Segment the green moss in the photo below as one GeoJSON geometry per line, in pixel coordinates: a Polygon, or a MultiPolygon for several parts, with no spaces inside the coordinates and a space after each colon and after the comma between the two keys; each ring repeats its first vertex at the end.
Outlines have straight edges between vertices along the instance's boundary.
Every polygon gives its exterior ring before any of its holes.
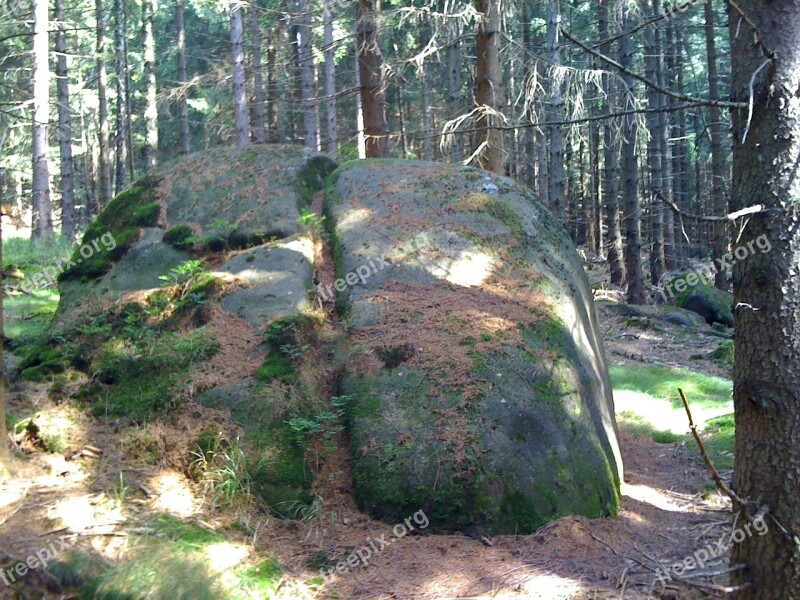
{"type": "Polygon", "coordinates": [[[163,242],[170,245],[179,250],[187,250],[193,247],[195,239],[192,229],[188,225],[182,224],[171,228],[164,233],[163,242]]]}
{"type": "Polygon", "coordinates": [[[308,443],[297,435],[287,423],[279,422],[268,426],[262,437],[257,443],[257,453],[259,458],[252,474],[254,490],[277,515],[290,516],[292,506],[297,503],[307,503],[311,501],[310,487],[313,481],[313,474],[306,464],[305,456],[308,443]]]}
{"type": "Polygon", "coordinates": [[[207,359],[218,350],[219,344],[201,328],[182,334],[171,332],[162,332],[158,339],[144,339],[137,344],[119,339],[111,339],[104,347],[93,366],[93,375],[103,386],[87,397],[95,402],[92,411],[98,417],[125,417],[140,423],[177,405],[180,398],[179,390],[185,373],[193,363],[207,359]]]}
{"type": "Polygon", "coordinates": [[[266,383],[276,380],[285,380],[293,376],[295,372],[293,364],[278,352],[272,351],[267,357],[264,362],[259,368],[256,375],[257,379],[266,383]]]}
{"type": "Polygon", "coordinates": [[[715,350],[708,354],[708,358],[716,362],[721,366],[727,368],[732,368],[734,363],[734,344],[732,340],[722,340],[715,350]]]}
{"type": "Polygon", "coordinates": [[[51,380],[54,374],[64,372],[69,362],[70,356],[62,351],[60,343],[56,340],[47,340],[34,346],[21,362],[19,367],[21,371],[22,378],[28,381],[41,382],[51,380]]]}
{"type": "Polygon", "coordinates": [[[316,192],[325,188],[327,177],[336,170],[337,166],[333,160],[325,156],[319,155],[311,158],[307,161],[302,169],[297,173],[297,190],[299,198],[299,203],[298,210],[310,203],[312,198],[316,192]]]}
{"type": "Polygon", "coordinates": [[[282,568],[275,557],[269,557],[244,571],[239,578],[240,585],[254,595],[248,597],[271,597],[273,592],[277,589],[284,572],[282,568]]]}
{"type": "Polygon", "coordinates": [[[701,315],[709,324],[720,323],[728,327],[734,327],[734,322],[732,307],[732,300],[729,294],[716,288],[713,284],[701,282],[693,286],[687,285],[687,277],[691,274],[683,274],[672,279],[665,288],[669,293],[677,307],[687,309],[701,315]],[[687,288],[678,292],[675,285],[680,281],[687,288]],[[676,294],[672,297],[673,289],[676,294]]]}
{"type": "Polygon", "coordinates": [[[122,258],[139,239],[141,227],[156,227],[160,214],[160,207],[156,197],[157,182],[151,179],[143,178],[115,197],[87,229],[83,238],[83,245],[75,250],[72,257],[74,264],[60,275],[59,280],[86,279],[98,278],[110,270],[115,262],[122,258]],[[91,247],[93,251],[89,258],[81,255],[80,250],[84,247],[91,247]],[[109,235],[113,236],[114,245],[100,242],[107,239],[109,235]]]}

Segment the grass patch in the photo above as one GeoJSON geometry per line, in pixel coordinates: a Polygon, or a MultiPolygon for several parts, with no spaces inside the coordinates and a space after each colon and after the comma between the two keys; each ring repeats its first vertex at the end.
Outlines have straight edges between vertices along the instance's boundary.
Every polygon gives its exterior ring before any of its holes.
{"type": "Polygon", "coordinates": [[[723,407],[731,402],[732,382],[728,380],[681,368],[673,368],[656,365],[635,365],[612,366],[609,370],[614,389],[638,392],[669,400],[676,409],[683,410],[677,389],[682,387],[692,406],[711,407],[723,407]]]}
{"type": "Polygon", "coordinates": [[[57,309],[59,300],[59,294],[57,289],[38,289],[29,294],[25,293],[11,294],[4,298],[3,306],[4,314],[4,334],[9,339],[11,348],[18,348],[24,345],[38,342],[45,336],[48,328],[57,309]]]}

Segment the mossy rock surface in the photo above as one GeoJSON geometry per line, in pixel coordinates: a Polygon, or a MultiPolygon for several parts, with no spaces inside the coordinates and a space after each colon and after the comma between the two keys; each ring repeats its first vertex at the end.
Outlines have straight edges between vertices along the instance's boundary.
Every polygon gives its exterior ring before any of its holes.
{"type": "Polygon", "coordinates": [[[588,284],[575,250],[561,227],[535,198],[509,179],[471,168],[413,161],[375,160],[346,163],[335,173],[325,201],[337,275],[347,282],[348,273],[363,274],[337,293],[353,352],[340,389],[352,397],[347,414],[352,449],[355,496],[363,510],[394,523],[422,507],[437,530],[455,530],[476,525],[490,533],[528,533],[545,523],[568,513],[597,517],[617,513],[621,472],[611,389],[588,284]]]}
{"type": "Polygon", "coordinates": [[[733,299],[731,294],[717,288],[712,284],[700,282],[696,285],[690,286],[686,285],[687,275],[674,277],[667,286],[667,289],[675,289],[678,282],[683,282],[686,287],[674,295],[674,302],[677,307],[691,311],[699,315],[710,325],[717,323],[730,327],[734,327],[734,321],[732,309],[733,299]]]}
{"type": "MultiPolygon", "coordinates": [[[[255,145],[247,148],[217,148],[192,154],[162,165],[113,199],[90,226],[83,238],[83,247],[95,241],[97,249],[86,259],[76,250],[72,266],[61,275],[61,298],[58,314],[59,322],[72,311],[130,291],[150,289],[164,285],[162,278],[178,265],[198,255],[202,258],[219,253],[258,247],[304,233],[308,227],[300,220],[314,193],[323,188],[325,179],[337,165],[326,156],[301,147],[285,145],[255,145]],[[113,249],[101,242],[104,235],[113,235],[113,249]]],[[[283,269],[286,284],[299,279],[291,291],[294,296],[303,295],[302,287],[310,284],[311,266],[307,259],[302,268],[283,269]]],[[[270,303],[272,292],[267,291],[259,298],[243,298],[234,310],[249,302],[270,303]]]]}

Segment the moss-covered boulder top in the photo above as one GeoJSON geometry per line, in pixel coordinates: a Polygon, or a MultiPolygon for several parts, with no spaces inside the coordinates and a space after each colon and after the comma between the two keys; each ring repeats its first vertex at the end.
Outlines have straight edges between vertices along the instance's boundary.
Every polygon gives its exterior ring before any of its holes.
{"type": "Polygon", "coordinates": [[[433,163],[383,160],[349,163],[339,168],[325,198],[339,285],[320,290],[324,296],[335,294],[348,326],[352,353],[341,388],[352,399],[348,411],[356,498],[363,509],[392,522],[423,507],[434,525],[446,530],[478,525],[488,532],[529,532],[562,514],[609,515],[617,512],[621,472],[610,385],[588,284],[572,244],[548,211],[513,181],[470,168],[433,163]]]}
{"type": "MultiPolygon", "coordinates": [[[[326,178],[336,166],[330,158],[299,147],[279,145],[258,145],[245,148],[219,148],[190,155],[166,164],[134,183],[109,204],[87,230],[81,247],[74,254],[71,266],[60,276],[62,298],[59,309],[60,315],[105,296],[162,286],[170,270],[197,256],[204,258],[253,247],[299,235],[306,229],[301,217],[315,192],[321,189],[326,178]]],[[[292,270],[273,264],[281,273],[292,270]]]]}

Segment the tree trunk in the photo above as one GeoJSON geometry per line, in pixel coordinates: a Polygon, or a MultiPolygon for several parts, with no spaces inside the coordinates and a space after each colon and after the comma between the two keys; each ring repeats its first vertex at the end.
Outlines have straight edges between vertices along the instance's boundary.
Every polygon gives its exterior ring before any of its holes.
{"type": "Polygon", "coordinates": [[[262,143],[266,142],[264,89],[262,72],[261,49],[261,37],[259,13],[257,5],[253,5],[249,19],[251,38],[253,82],[252,129],[253,138],[256,143],[262,143]]]}
{"type": "MultiPolygon", "coordinates": [[[[433,118],[431,100],[430,67],[426,58],[422,58],[420,66],[420,71],[422,94],[423,140],[423,158],[428,161],[433,160],[433,118]]],[[[429,19],[427,15],[422,17],[421,29],[420,48],[422,49],[426,48],[431,38],[431,31],[429,19]]]]}
{"type": "MultiPolygon", "coordinates": [[[[2,220],[0,217],[0,463],[6,470],[10,465],[10,456],[8,432],[6,423],[7,407],[5,392],[4,340],[5,339],[4,332],[3,287],[3,271],[2,266],[3,262],[2,245],[2,220]]],[[[0,197],[3,192],[0,188],[0,197]]],[[[0,475],[6,475],[1,472],[0,475]]]]}
{"type": "MultiPolygon", "coordinates": [[[[723,152],[723,132],[719,107],[711,105],[709,109],[710,120],[709,131],[711,142],[712,168],[712,185],[711,192],[713,199],[713,212],[720,216],[728,213],[725,192],[725,181],[727,177],[723,152]]],[[[708,66],[709,94],[711,98],[720,98],[719,90],[715,41],[714,20],[714,9],[710,0],[704,4],[706,43],[708,66]]],[[[715,221],[713,227],[713,259],[719,259],[727,253],[727,235],[725,221],[715,221]]],[[[726,269],[719,269],[715,276],[715,286],[721,289],[727,289],[728,285],[726,269]]]]}
{"type": "Polygon", "coordinates": [[[335,58],[333,42],[333,0],[323,0],[323,33],[324,55],[325,89],[325,101],[326,151],[332,154],[338,150],[336,87],[335,58]]]}
{"type": "Polygon", "coordinates": [[[145,140],[145,170],[149,171],[156,166],[158,149],[157,95],[155,62],[156,58],[154,24],[155,12],[155,0],[143,0],[143,7],[144,66],[144,71],[146,87],[145,126],[146,131],[145,140]]]}
{"type": "Polygon", "coordinates": [[[178,101],[179,125],[179,146],[181,154],[188,154],[190,150],[191,137],[190,136],[188,101],[187,103],[188,91],[186,88],[188,81],[188,72],[186,60],[185,32],[184,13],[184,0],[176,0],[175,17],[175,24],[177,31],[177,49],[178,71],[178,79],[182,89],[178,101]]]}
{"type": "Polygon", "coordinates": [[[232,71],[234,106],[234,120],[238,147],[243,147],[249,144],[248,116],[245,78],[244,57],[243,22],[243,6],[239,0],[229,0],[230,30],[230,37],[232,52],[232,71]]]}
{"type": "Polygon", "coordinates": [[[48,60],[49,53],[48,32],[49,17],[47,0],[35,0],[33,4],[33,42],[32,49],[33,61],[32,82],[33,86],[32,165],[32,194],[33,226],[32,237],[43,239],[53,238],[52,212],[49,189],[49,177],[48,154],[49,150],[48,133],[49,111],[49,92],[50,74],[48,60]]]}
{"type": "Polygon", "coordinates": [[[502,124],[503,93],[502,84],[502,72],[500,64],[500,21],[499,0],[475,0],[475,8],[481,17],[478,27],[476,42],[477,60],[475,82],[475,104],[481,111],[476,122],[476,143],[478,147],[485,146],[478,156],[478,163],[481,168],[503,174],[505,162],[503,143],[503,130],[496,128],[502,124]]]}
{"type": "Polygon", "coordinates": [[[298,28],[300,78],[301,82],[301,108],[303,119],[304,146],[313,150],[319,150],[318,118],[316,96],[316,82],[312,41],[312,8],[308,0],[299,0],[297,6],[299,14],[297,18],[298,28]]]}
{"type": "MultiPolygon", "coordinates": [[[[603,161],[604,167],[602,193],[606,205],[607,253],[607,258],[609,265],[611,283],[618,286],[624,285],[626,279],[620,218],[621,219],[618,196],[617,179],[618,148],[611,121],[606,121],[604,125],[603,138],[603,161]]],[[[608,20],[608,0],[597,0],[597,14],[600,38],[605,41],[609,36],[608,20]]],[[[612,90],[606,89],[606,96],[603,100],[603,109],[604,113],[610,113],[612,107],[609,99],[612,95],[612,90]]],[[[611,50],[611,43],[604,43],[600,50],[605,56],[610,56],[611,50]]],[[[611,87],[612,83],[608,80],[607,87],[611,87]]]]}
{"type": "Polygon", "coordinates": [[[57,24],[55,43],[57,58],[56,74],[57,82],[58,119],[59,123],[58,134],[60,153],[60,182],[62,234],[70,243],[74,241],[76,229],[75,208],[75,173],[72,149],[72,131],[69,86],[69,76],[66,55],[67,50],[65,32],[65,20],[63,0],[55,0],[55,17],[57,24]]]}
{"type": "MultiPolygon", "coordinates": [[[[564,104],[561,91],[563,78],[560,70],[561,64],[561,56],[559,38],[559,30],[561,18],[559,0],[548,0],[547,19],[547,37],[548,55],[550,62],[550,75],[549,79],[550,95],[547,114],[548,120],[554,123],[563,119],[564,104]]],[[[563,153],[564,149],[563,134],[560,125],[553,124],[548,127],[549,145],[549,172],[548,199],[550,208],[557,220],[563,221],[565,217],[565,199],[564,158],[563,153]]]]}
{"type": "Polygon", "coordinates": [[[127,107],[126,103],[127,65],[126,28],[125,8],[122,0],[114,0],[115,36],[116,103],[116,135],[115,144],[116,150],[115,193],[119,194],[125,187],[127,170],[127,145],[128,133],[126,129],[128,122],[126,111],[127,107]]]}
{"type": "MultiPolygon", "coordinates": [[[[355,59],[356,61],[354,73],[355,86],[358,91],[355,95],[356,109],[357,148],[358,159],[366,159],[366,139],[364,121],[364,115],[362,101],[362,89],[360,75],[360,55],[358,47],[356,47],[355,59]]],[[[404,138],[400,138],[404,143],[404,138]]]]}
{"type": "MultiPolygon", "coordinates": [[[[452,118],[457,117],[461,112],[461,105],[463,96],[461,71],[462,65],[460,34],[460,28],[458,20],[454,19],[448,25],[449,44],[447,51],[447,71],[448,93],[452,118]]],[[[463,161],[463,144],[461,135],[454,134],[450,143],[450,160],[455,163],[463,161]]]]}
{"type": "MultiPolygon", "coordinates": [[[[649,134],[647,149],[647,158],[649,174],[649,192],[651,221],[650,226],[650,241],[651,245],[649,259],[651,281],[656,286],[665,274],[664,241],[662,201],[660,197],[663,193],[661,142],[663,135],[659,113],[651,112],[647,114],[649,134]]],[[[650,81],[658,81],[662,68],[659,49],[654,28],[648,27],[644,29],[646,76],[650,81]]],[[[661,94],[651,88],[647,88],[648,108],[655,109],[659,107],[661,102],[661,94]]],[[[656,0],[652,0],[652,16],[659,14],[660,3],[656,0]]]]}
{"type": "MultiPolygon", "coordinates": [[[[675,140],[673,155],[673,175],[675,183],[673,187],[674,201],[680,208],[685,208],[689,201],[689,193],[691,178],[689,155],[689,148],[687,140],[687,120],[685,111],[678,111],[674,123],[672,136],[675,140]]],[[[684,64],[681,28],[674,24],[674,20],[669,30],[671,34],[670,41],[672,51],[669,55],[674,57],[674,65],[669,65],[667,70],[675,74],[675,85],[674,89],[680,93],[684,92],[684,64]]],[[[676,266],[679,260],[687,256],[686,242],[682,235],[676,235],[676,239],[681,241],[675,245],[676,266]]],[[[692,223],[684,223],[688,233],[691,230],[692,223]]],[[[678,103],[673,100],[674,105],[678,103]]]]}
{"type": "MultiPolygon", "coordinates": [[[[626,251],[627,301],[631,304],[644,304],[646,299],[641,253],[642,248],[641,233],[641,215],[640,211],[638,169],[636,150],[637,129],[635,115],[630,114],[623,117],[622,142],[623,163],[622,172],[624,178],[623,187],[623,199],[626,210],[626,251]]],[[[620,65],[629,69],[633,62],[633,45],[630,36],[625,35],[620,41],[620,65]]],[[[633,78],[628,75],[622,75],[625,88],[623,110],[635,109],[635,99],[633,95],[634,83],[633,78]]],[[[621,27],[624,32],[630,21],[630,8],[626,6],[623,10],[621,27]]]]}
{"type": "Polygon", "coordinates": [[[266,111],[267,141],[272,142],[279,141],[278,104],[279,99],[278,96],[277,77],[276,60],[277,55],[276,38],[280,34],[275,29],[271,29],[269,43],[267,50],[267,98],[266,111]]]}
{"type": "MultiPolygon", "coordinates": [[[[732,565],[746,564],[747,569],[733,572],[734,586],[749,582],[752,586],[736,595],[737,600],[795,600],[800,597],[800,562],[797,557],[800,534],[800,499],[797,468],[800,463],[800,378],[800,233],[797,208],[800,203],[800,179],[797,174],[800,151],[800,68],[800,1],[766,3],[754,0],[741,0],[737,5],[757,25],[758,36],[777,57],[768,62],[751,32],[737,34],[738,19],[731,15],[732,99],[753,105],[753,116],[749,120],[747,108],[732,112],[733,174],[732,195],[734,210],[763,203],[765,210],[749,217],[739,236],[733,275],[736,329],[734,370],[735,446],[734,484],[737,495],[751,502],[750,513],[766,512],[767,533],[733,536],[732,565]],[[747,247],[746,257],[738,257],[738,248],[747,247]]],[[[737,520],[739,530],[745,526],[742,518],[737,520]]]]}
{"type": "MultiPolygon", "coordinates": [[[[523,140],[523,149],[525,167],[524,172],[524,180],[527,186],[532,189],[536,189],[535,135],[533,127],[527,127],[522,130],[523,140]]],[[[522,38],[522,44],[525,51],[533,54],[535,50],[533,43],[533,37],[531,29],[531,19],[527,2],[522,2],[520,7],[521,13],[520,17],[522,38]]],[[[534,121],[533,103],[533,99],[528,99],[529,109],[524,116],[526,124],[534,121]]],[[[523,61],[523,70],[528,62],[523,61]]]]}
{"type": "Polygon", "coordinates": [[[109,134],[107,96],[107,76],[105,58],[105,20],[103,0],[96,0],[96,18],[97,34],[96,47],[98,98],[98,138],[99,152],[97,164],[98,174],[98,210],[106,206],[111,198],[111,173],[109,143],[109,134]]]}
{"type": "Polygon", "coordinates": [[[365,138],[365,152],[367,157],[384,157],[388,155],[388,126],[386,121],[385,86],[383,59],[379,44],[378,21],[379,0],[359,0],[357,16],[358,21],[357,30],[361,100],[365,138]]]}

